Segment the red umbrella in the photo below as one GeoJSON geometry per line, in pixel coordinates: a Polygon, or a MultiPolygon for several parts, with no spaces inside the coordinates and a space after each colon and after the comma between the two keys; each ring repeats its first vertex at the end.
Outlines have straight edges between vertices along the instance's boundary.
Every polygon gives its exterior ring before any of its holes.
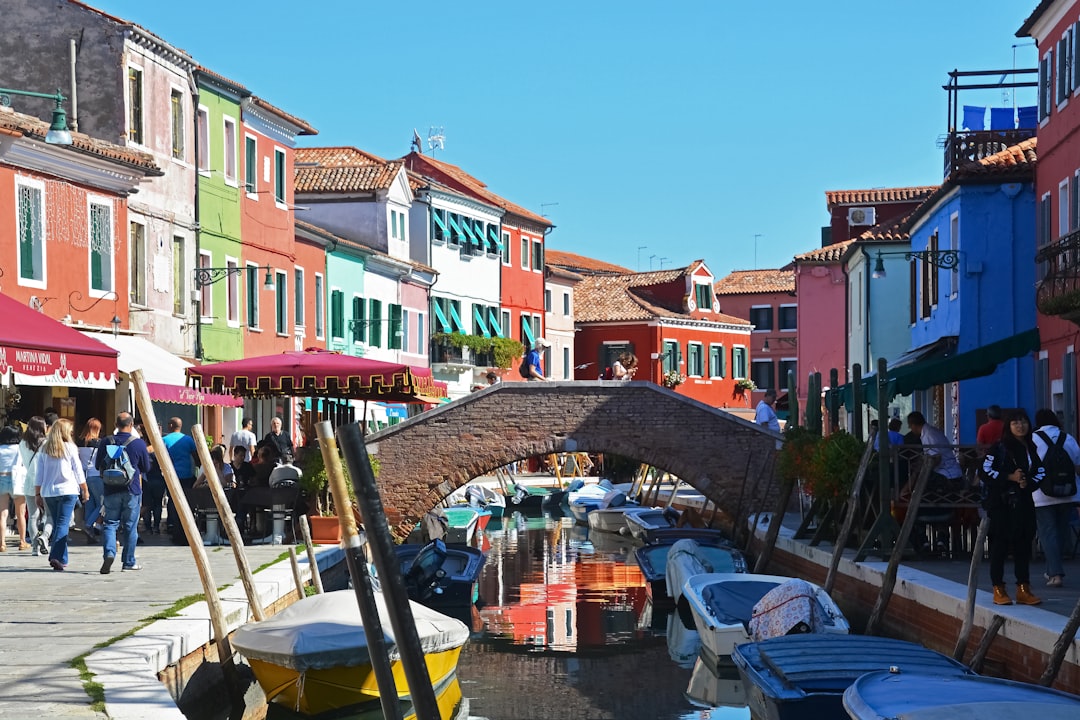
{"type": "Polygon", "coordinates": [[[217,393],[227,392],[246,397],[278,396],[327,397],[392,402],[421,402],[434,403],[446,395],[446,385],[433,380],[430,369],[351,356],[318,348],[203,365],[186,369],[190,381],[195,380],[202,389],[217,393]]]}

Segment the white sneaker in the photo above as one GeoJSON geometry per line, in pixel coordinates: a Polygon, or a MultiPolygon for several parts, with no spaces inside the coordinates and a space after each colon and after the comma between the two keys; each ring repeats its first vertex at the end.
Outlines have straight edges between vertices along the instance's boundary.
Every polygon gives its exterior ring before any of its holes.
{"type": "Polygon", "coordinates": [[[43,536],[38,536],[34,541],[34,546],[35,550],[38,555],[47,556],[49,553],[49,548],[43,536]]]}

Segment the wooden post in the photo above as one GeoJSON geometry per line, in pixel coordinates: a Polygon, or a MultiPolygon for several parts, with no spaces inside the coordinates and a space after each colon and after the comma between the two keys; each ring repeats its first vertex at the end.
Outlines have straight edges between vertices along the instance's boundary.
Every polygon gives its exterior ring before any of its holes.
{"type": "Polygon", "coordinates": [[[800,425],[799,414],[798,388],[795,370],[790,369],[786,380],[788,391],[788,401],[789,405],[787,426],[796,426],[800,425]]]}
{"type": "Polygon", "coordinates": [[[306,515],[301,515],[298,522],[300,529],[302,538],[305,544],[308,560],[312,575],[312,580],[318,594],[323,594],[324,590],[321,578],[321,573],[317,561],[311,537],[309,522],[306,515]]]}
{"type": "Polygon", "coordinates": [[[982,547],[988,532],[989,516],[984,516],[979,525],[976,543],[973,549],[969,570],[965,615],[952,656],[955,660],[962,661],[973,628],[976,594],[978,583],[978,570],[982,555],[982,547]]]}
{"type": "Polygon", "coordinates": [[[200,424],[194,424],[191,428],[191,433],[217,509],[221,526],[225,529],[237,565],[253,619],[260,622],[266,617],[257,592],[240,531],[236,524],[233,512],[222,488],[205,440],[205,435],[200,424]]]}
{"type": "Polygon", "coordinates": [[[1068,650],[1072,645],[1077,631],[1080,626],[1080,600],[1078,600],[1071,613],[1048,658],[1046,669],[1039,680],[1039,684],[1047,687],[1051,686],[1059,671],[1061,665],[1068,650]]]}
{"type": "Polygon", "coordinates": [[[862,378],[862,365],[856,362],[852,367],[852,375],[851,386],[853,398],[853,410],[851,418],[851,433],[860,440],[864,439],[863,431],[864,397],[862,378]]]}
{"type": "Polygon", "coordinates": [[[831,368],[829,374],[830,389],[828,406],[829,414],[829,432],[831,433],[834,428],[839,428],[839,411],[841,403],[841,398],[838,392],[839,384],[839,376],[837,368],[831,368]]]}
{"type": "Polygon", "coordinates": [[[785,481],[778,498],[777,504],[767,532],[762,551],[758,557],[753,570],[754,573],[762,573],[769,563],[787,507],[796,484],[796,481],[785,481]]]}
{"type": "Polygon", "coordinates": [[[880,592],[870,617],[864,635],[875,635],[881,623],[895,585],[897,570],[915,522],[920,502],[932,468],[930,462],[924,462],[917,478],[910,500],[907,514],[893,549],[880,592]]]}
{"type": "Polygon", "coordinates": [[[987,653],[993,641],[1003,625],[1005,620],[1003,616],[996,614],[992,618],[990,625],[985,632],[969,666],[976,673],[980,672],[987,653]]]}
{"type": "Polygon", "coordinates": [[[834,586],[839,563],[853,526],[855,517],[858,517],[859,500],[873,450],[873,440],[869,439],[866,444],[853,484],[848,501],[848,510],[838,536],[836,539],[830,565],[823,588],[827,594],[831,593],[834,586]]]}
{"type": "Polygon", "coordinates": [[[746,494],[749,481],[752,459],[752,455],[748,454],[744,473],[744,477],[733,517],[732,543],[738,547],[742,529],[744,525],[743,515],[744,503],[747,499],[746,494]]]}
{"type": "Polygon", "coordinates": [[[302,600],[305,598],[304,585],[301,575],[297,556],[295,546],[290,545],[288,549],[294,582],[298,600],[302,600]]]}
{"type": "Polygon", "coordinates": [[[773,462],[775,459],[775,452],[772,452],[766,459],[766,467],[765,471],[759,475],[759,482],[761,485],[761,492],[757,502],[757,511],[754,517],[754,521],[752,529],[748,529],[745,549],[748,551],[758,528],[761,515],[764,509],[768,494],[775,480],[775,473],[772,472],[773,462]],[[763,482],[762,477],[766,478],[763,482]]]}

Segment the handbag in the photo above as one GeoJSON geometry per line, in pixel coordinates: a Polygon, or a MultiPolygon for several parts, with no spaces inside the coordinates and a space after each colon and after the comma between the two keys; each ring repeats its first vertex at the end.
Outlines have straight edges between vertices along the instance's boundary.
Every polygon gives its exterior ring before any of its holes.
{"type": "Polygon", "coordinates": [[[17,462],[11,469],[12,479],[15,487],[22,487],[24,484],[28,474],[28,470],[23,462],[21,452],[16,452],[17,462]]]}

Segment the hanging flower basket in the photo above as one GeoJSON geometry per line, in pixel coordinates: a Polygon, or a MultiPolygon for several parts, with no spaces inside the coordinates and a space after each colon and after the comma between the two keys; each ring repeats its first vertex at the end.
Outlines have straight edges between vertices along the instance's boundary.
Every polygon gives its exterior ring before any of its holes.
{"type": "Polygon", "coordinates": [[[686,381],[686,376],[675,370],[671,370],[663,375],[661,380],[661,384],[666,387],[673,389],[679,385],[686,381]]]}
{"type": "Polygon", "coordinates": [[[735,388],[736,392],[741,394],[749,391],[753,391],[757,389],[757,387],[753,380],[749,379],[740,379],[735,381],[735,388]]]}

